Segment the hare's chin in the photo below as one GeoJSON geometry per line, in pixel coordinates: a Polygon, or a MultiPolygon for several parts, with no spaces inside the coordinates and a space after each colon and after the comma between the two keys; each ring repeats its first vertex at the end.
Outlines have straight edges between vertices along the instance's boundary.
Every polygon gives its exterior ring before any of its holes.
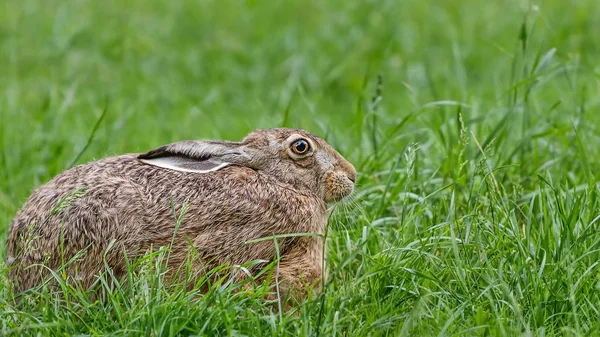
{"type": "Polygon", "coordinates": [[[350,199],[354,189],[352,185],[351,187],[347,188],[342,191],[335,191],[338,193],[331,193],[333,192],[328,193],[329,197],[324,200],[329,204],[344,203],[344,204],[348,202],[350,199]]]}

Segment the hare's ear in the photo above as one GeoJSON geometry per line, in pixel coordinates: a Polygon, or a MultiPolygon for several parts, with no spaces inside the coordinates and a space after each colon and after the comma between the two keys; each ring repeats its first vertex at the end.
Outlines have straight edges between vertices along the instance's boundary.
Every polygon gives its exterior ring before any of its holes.
{"type": "Polygon", "coordinates": [[[233,164],[251,167],[250,162],[250,157],[244,148],[240,143],[215,141],[183,141],[166,145],[138,156],[138,160],[150,165],[179,171],[190,172],[204,173],[216,171],[233,164]]]}

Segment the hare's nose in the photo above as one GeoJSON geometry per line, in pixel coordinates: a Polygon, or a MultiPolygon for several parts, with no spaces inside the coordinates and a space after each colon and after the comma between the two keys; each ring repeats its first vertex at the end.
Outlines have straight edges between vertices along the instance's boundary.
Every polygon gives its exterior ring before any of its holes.
{"type": "Polygon", "coordinates": [[[351,171],[347,176],[349,180],[353,183],[357,182],[356,181],[357,176],[356,171],[351,171]]]}
{"type": "Polygon", "coordinates": [[[353,183],[355,183],[357,178],[357,174],[356,170],[353,165],[346,161],[347,160],[342,160],[338,163],[339,171],[342,173],[353,183]]]}

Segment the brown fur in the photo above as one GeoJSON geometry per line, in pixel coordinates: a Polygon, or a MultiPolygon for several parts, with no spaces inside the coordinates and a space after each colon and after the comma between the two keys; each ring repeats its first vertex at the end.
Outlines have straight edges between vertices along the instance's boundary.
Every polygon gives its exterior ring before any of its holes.
{"type": "MultiPolygon", "coordinates": [[[[107,158],[67,170],[36,190],[13,219],[7,243],[8,253],[9,277],[20,291],[39,285],[49,274],[46,269],[35,265],[44,263],[51,269],[57,269],[83,249],[85,253],[67,269],[69,275],[81,281],[87,288],[104,268],[104,259],[117,277],[122,277],[126,269],[123,253],[130,257],[138,256],[151,248],[170,245],[176,226],[170,203],[170,197],[178,209],[187,201],[189,205],[175,238],[168,267],[173,271],[184,262],[189,249],[188,239],[192,242],[202,261],[197,268],[224,264],[235,265],[258,259],[273,261],[276,257],[273,240],[245,244],[249,240],[274,235],[309,232],[323,235],[328,215],[327,204],[347,196],[352,192],[356,174],[355,168],[322,139],[298,129],[271,129],[252,132],[241,142],[200,141],[174,143],[141,155],[131,154],[107,158]],[[138,159],[174,154],[200,158],[208,153],[233,164],[216,171],[207,173],[184,172],[153,166],[142,162],[138,159]],[[298,135],[309,140],[314,150],[310,156],[296,157],[289,149],[291,135],[298,135]],[[60,200],[78,191],[57,207],[60,200]],[[115,244],[107,251],[112,240],[115,244]]],[[[322,278],[323,241],[318,237],[297,237],[278,240],[282,258],[279,271],[282,291],[292,290],[299,298],[306,294],[305,284],[314,285],[322,278]]]]}

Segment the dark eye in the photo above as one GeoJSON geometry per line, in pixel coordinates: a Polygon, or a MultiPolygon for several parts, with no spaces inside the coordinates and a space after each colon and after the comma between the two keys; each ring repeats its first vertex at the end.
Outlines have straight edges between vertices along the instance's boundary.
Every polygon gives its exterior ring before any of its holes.
{"type": "Polygon", "coordinates": [[[301,140],[298,140],[292,144],[292,151],[297,154],[301,155],[306,153],[309,151],[310,147],[309,143],[305,140],[303,139],[299,139],[301,140]]]}

